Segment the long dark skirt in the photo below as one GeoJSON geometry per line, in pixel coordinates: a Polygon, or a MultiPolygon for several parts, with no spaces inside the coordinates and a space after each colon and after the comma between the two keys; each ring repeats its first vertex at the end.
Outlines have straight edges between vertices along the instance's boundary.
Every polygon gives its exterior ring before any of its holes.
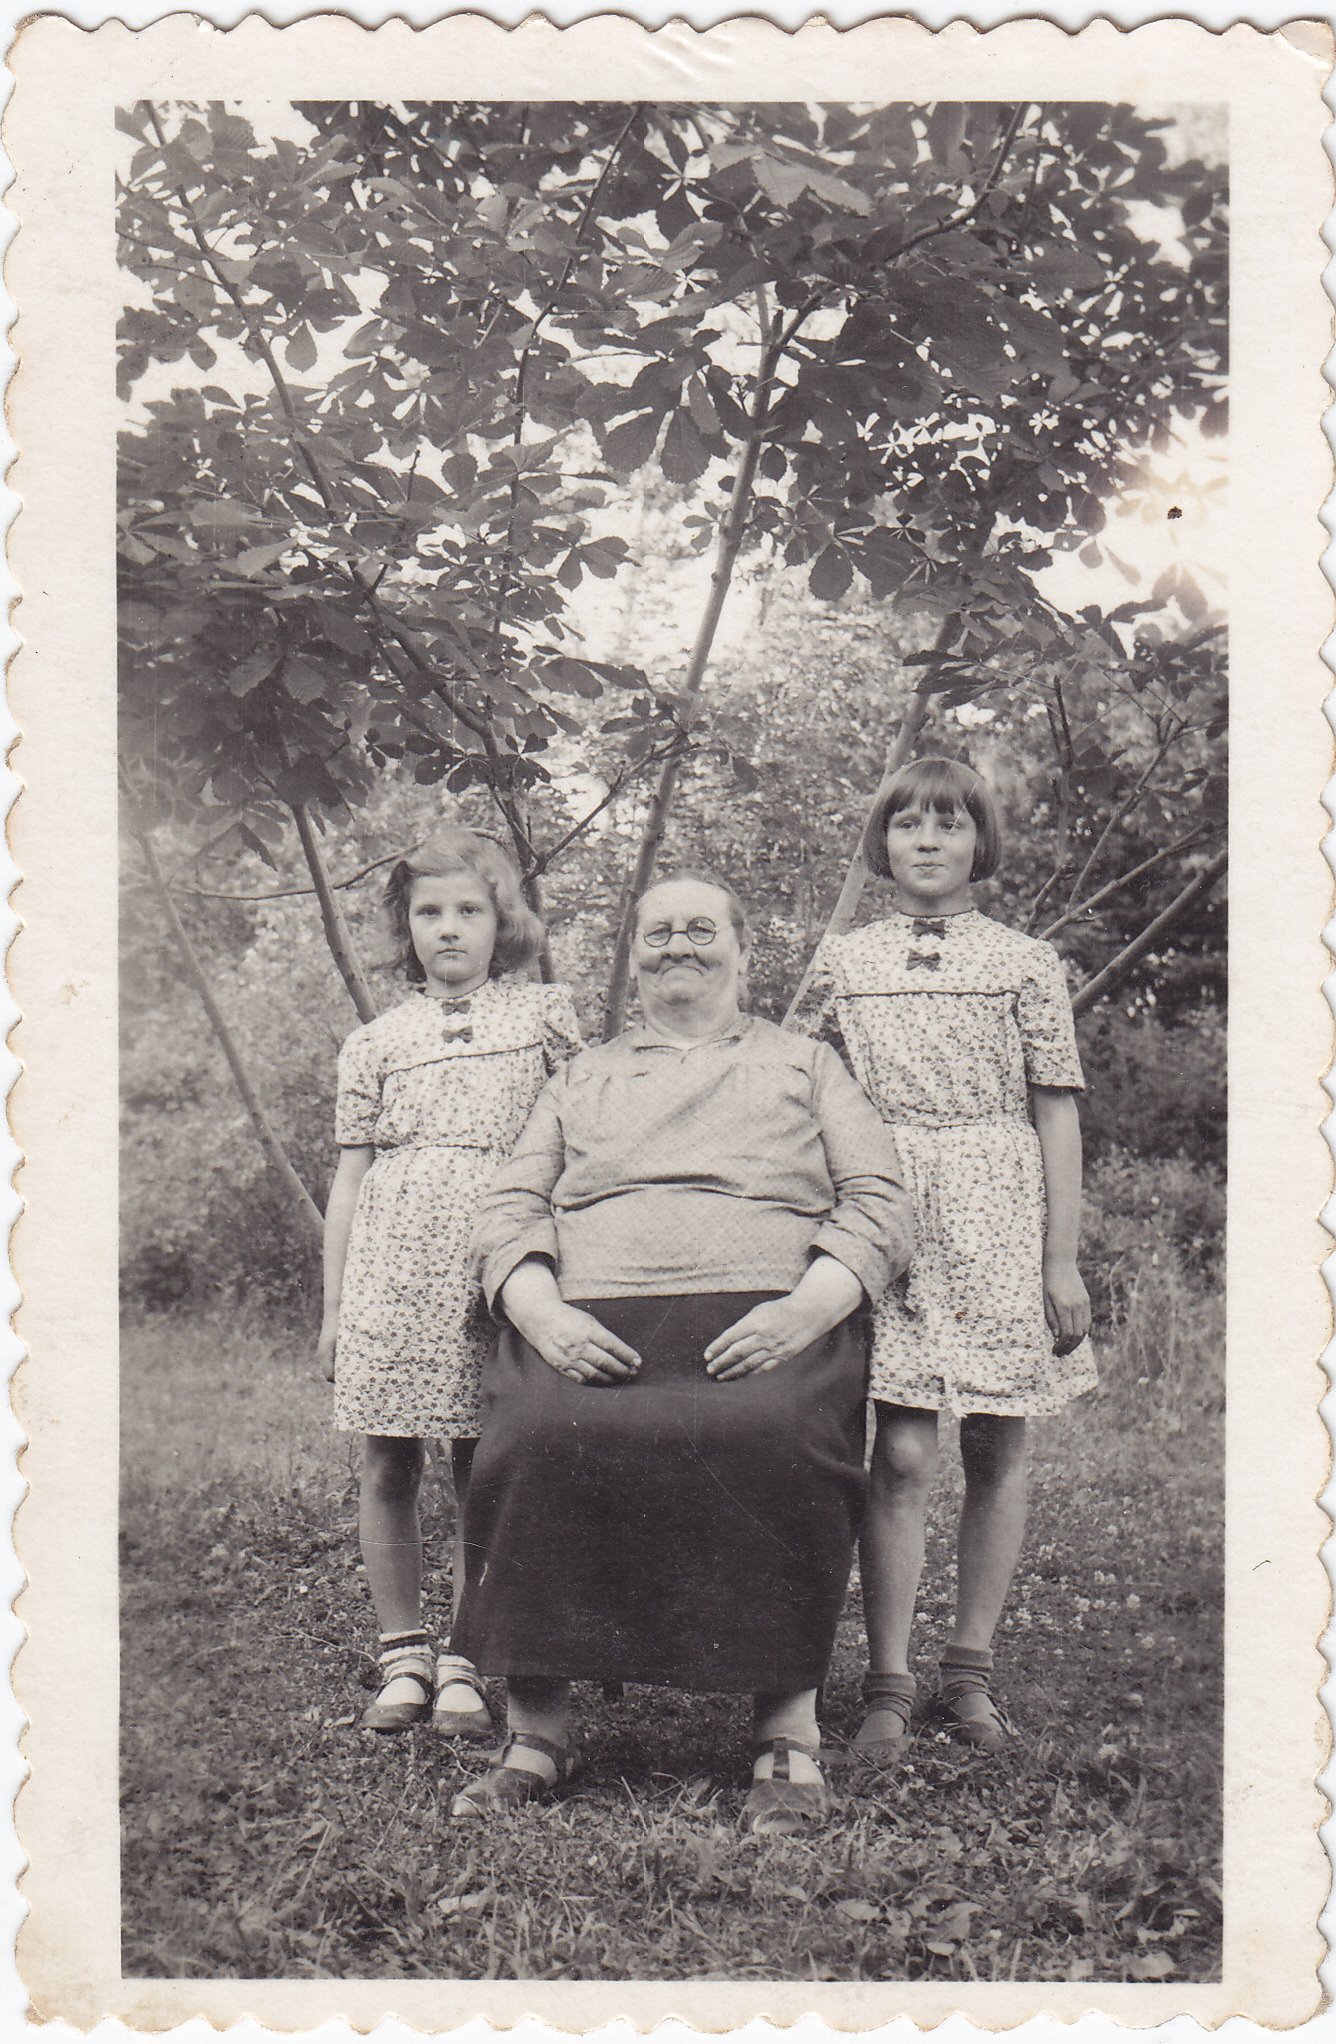
{"type": "Polygon", "coordinates": [[[702,1351],[717,1334],[770,1293],[580,1301],[643,1357],[637,1379],[613,1386],[582,1386],[552,1370],[513,1330],[505,1329],[484,1371],[483,1425],[468,1488],[465,1521],[468,1576],[452,1644],[488,1674],[638,1682],[706,1691],[800,1690],[821,1684],[830,1658],[864,1503],[865,1342],[859,1321],[848,1321],[777,1370],[720,1384],[706,1376],[702,1351]]]}

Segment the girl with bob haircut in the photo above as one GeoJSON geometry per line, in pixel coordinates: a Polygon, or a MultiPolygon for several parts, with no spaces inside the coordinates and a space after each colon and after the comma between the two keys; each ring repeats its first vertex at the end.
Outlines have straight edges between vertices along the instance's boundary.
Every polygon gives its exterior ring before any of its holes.
{"type": "Polygon", "coordinates": [[[1002,836],[996,801],[989,786],[969,765],[947,758],[930,757],[906,765],[888,782],[864,826],[863,855],[870,872],[879,879],[892,880],[887,848],[887,826],[892,814],[918,804],[945,816],[963,811],[973,822],[977,833],[969,878],[972,882],[993,878],[1001,862],[1002,836]]]}
{"type": "Polygon", "coordinates": [[[358,1530],[379,1631],[379,1693],[360,1721],[370,1731],[400,1731],[428,1717],[441,1735],[488,1740],[494,1730],[477,1672],[463,1655],[434,1651],[422,1614],[422,1555],[418,1508],[427,1439],[449,1437],[457,1510],[453,1584],[460,1595],[464,1573],[460,1525],[480,1423],[480,1372],[490,1333],[468,1254],[477,1204],[498,1165],[506,1160],[546,1079],[582,1045],[569,988],[502,977],[535,959],[543,925],[523,900],[518,872],[501,847],[480,832],[449,827],[393,866],[384,892],[385,911],[410,996],[351,1034],[339,1055],[336,1131],[339,1159],[326,1212],[323,1319],[317,1355],[335,1386],[335,1426],[365,1436],[358,1530]]]}
{"type": "Polygon", "coordinates": [[[917,1690],[909,1659],[911,1629],[925,1553],[925,1515],[936,1467],[938,1412],[958,1417],[966,1489],[959,1528],[956,1620],[940,1668],[937,1706],[958,1738],[996,1751],[1010,1730],[990,1691],[992,1640],[1020,1553],[1026,1510],[1026,1418],[1055,1412],[1097,1382],[1089,1345],[1090,1303],[1076,1264],[1082,1152],[1075,1096],[1083,1084],[1062,963],[1050,944],[1013,930],[974,908],[971,887],[997,870],[1002,836],[990,787],[969,764],[935,756],[906,765],[888,781],[867,823],[863,853],[872,872],[894,884],[898,906],[889,919],[821,941],[797,1025],[837,1043],[894,1136],[914,1205],[916,1251],[906,1284],[891,1287],[874,1308],[869,1387],[877,1421],[860,1565],[870,1657],[857,1749],[874,1761],[893,1760],[909,1736],[917,1690]]]}

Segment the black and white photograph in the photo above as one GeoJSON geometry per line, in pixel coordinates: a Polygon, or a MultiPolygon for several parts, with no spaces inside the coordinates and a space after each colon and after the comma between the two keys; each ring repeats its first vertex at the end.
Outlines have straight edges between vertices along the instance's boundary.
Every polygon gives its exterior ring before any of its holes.
{"type": "Polygon", "coordinates": [[[1234,1280],[1230,1099],[1231,621],[1241,582],[1230,426],[1233,106],[1161,65],[1065,96],[1020,94],[978,60],[954,92],[906,90],[873,65],[865,99],[790,61],[789,90],[646,92],[465,92],[439,62],[409,95],[219,89],[172,78],[115,97],[115,728],[119,1153],[117,1922],[124,1982],[219,1983],[778,1983],[971,1993],[994,1986],[1188,1991],[1226,1982],[1226,1286],[1234,1280]]]}
{"type": "Polygon", "coordinates": [[[127,1966],[155,1973],[1174,1980],[1218,1972],[1227,642],[1216,511],[1226,487],[1228,131],[1212,108],[1126,104],[142,103],[123,109],[120,540],[124,984],[124,1932],[127,1966]]]}

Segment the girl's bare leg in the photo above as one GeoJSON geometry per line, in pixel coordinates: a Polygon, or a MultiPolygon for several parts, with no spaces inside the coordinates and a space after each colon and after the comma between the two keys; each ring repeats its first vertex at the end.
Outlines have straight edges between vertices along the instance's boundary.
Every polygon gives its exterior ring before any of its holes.
{"type": "Polygon", "coordinates": [[[1027,1504],[1027,1453],[1025,1418],[977,1414],[966,1417],[961,1424],[961,1449],[965,1478],[965,1496],[958,1534],[958,1599],[952,1645],[981,1652],[989,1649],[1018,1562],[1025,1529],[1027,1504]]]}
{"type": "Polygon", "coordinates": [[[369,1435],[365,1437],[359,1511],[359,1538],[373,1604],[382,1633],[400,1633],[418,1628],[421,1622],[422,1554],[418,1504],[425,1457],[423,1443],[417,1439],[369,1435]]]}
{"type": "Polygon", "coordinates": [[[937,1414],[931,1411],[878,1403],[867,1514],[860,1546],[860,1566],[870,1668],[874,1674],[908,1675],[910,1634],[924,1561],[926,1510],[937,1467],[937,1414]]]}
{"type": "MultiPolygon", "coordinates": [[[[464,1519],[468,1485],[477,1443],[475,1438],[464,1438],[451,1441],[451,1471],[456,1519],[452,1548],[452,1614],[457,1619],[466,1579],[466,1545],[464,1535],[464,1519]]],[[[450,1661],[438,1661],[438,1687],[435,1704],[437,1728],[442,1728],[442,1714],[477,1719],[480,1727],[491,1731],[491,1722],[484,1702],[471,1682],[450,1680],[450,1661]]]]}

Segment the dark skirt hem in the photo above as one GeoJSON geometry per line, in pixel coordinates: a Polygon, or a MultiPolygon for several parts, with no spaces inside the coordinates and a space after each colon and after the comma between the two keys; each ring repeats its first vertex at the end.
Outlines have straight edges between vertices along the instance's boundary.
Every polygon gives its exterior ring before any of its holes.
{"type": "Polygon", "coordinates": [[[649,1672],[623,1665],[560,1667],[479,1665],[479,1673],[488,1679],[504,1680],[565,1681],[590,1684],[621,1683],[628,1686],[673,1690],[691,1694],[748,1696],[771,1693],[784,1694],[820,1688],[827,1678],[829,1662],[827,1655],[820,1664],[794,1670],[779,1670],[772,1665],[760,1670],[736,1671],[649,1672]]]}

